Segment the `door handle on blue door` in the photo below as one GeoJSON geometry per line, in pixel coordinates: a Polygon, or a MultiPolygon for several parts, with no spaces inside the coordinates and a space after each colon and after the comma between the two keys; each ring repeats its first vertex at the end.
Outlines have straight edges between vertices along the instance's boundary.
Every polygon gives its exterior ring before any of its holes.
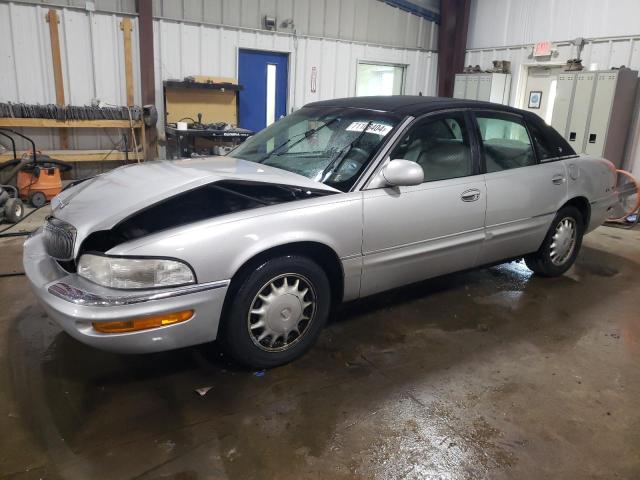
{"type": "Polygon", "coordinates": [[[467,202],[472,202],[478,200],[480,197],[480,191],[477,189],[471,189],[464,191],[461,195],[461,197],[462,201],[467,202]]]}
{"type": "Polygon", "coordinates": [[[558,185],[562,184],[564,183],[566,179],[565,179],[564,175],[556,175],[552,177],[552,183],[558,185]]]}

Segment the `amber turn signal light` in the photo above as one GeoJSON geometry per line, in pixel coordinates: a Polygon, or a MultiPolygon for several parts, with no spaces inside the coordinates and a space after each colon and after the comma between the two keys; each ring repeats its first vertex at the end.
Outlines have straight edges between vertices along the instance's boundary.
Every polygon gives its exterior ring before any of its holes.
{"type": "Polygon", "coordinates": [[[125,321],[101,322],[93,322],[92,325],[95,330],[102,333],[122,333],[131,332],[155,328],[179,323],[190,319],[193,315],[193,310],[187,310],[178,312],[131,320],[125,321]]]}

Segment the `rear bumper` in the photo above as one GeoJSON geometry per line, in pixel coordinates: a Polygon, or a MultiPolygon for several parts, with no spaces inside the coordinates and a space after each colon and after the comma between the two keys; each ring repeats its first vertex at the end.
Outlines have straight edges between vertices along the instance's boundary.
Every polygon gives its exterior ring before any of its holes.
{"type": "Polygon", "coordinates": [[[160,289],[144,291],[130,291],[111,289],[96,285],[74,274],[69,274],[45,253],[40,230],[25,241],[23,261],[26,275],[36,297],[47,313],[62,329],[81,342],[100,349],[123,353],[144,353],[168,350],[211,341],[216,338],[221,312],[229,281],[227,280],[171,289],[160,289]],[[180,311],[190,309],[195,311],[193,317],[182,323],[130,333],[108,334],[100,333],[93,328],[92,323],[104,321],[125,321],[138,318],[180,311]]]}

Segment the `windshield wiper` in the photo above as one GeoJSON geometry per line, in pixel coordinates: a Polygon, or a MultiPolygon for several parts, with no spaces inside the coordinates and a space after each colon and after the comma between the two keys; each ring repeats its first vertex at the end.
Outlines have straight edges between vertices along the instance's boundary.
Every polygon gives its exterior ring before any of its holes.
{"type": "Polygon", "coordinates": [[[327,179],[336,171],[340,168],[344,160],[352,149],[361,139],[367,131],[367,130],[374,121],[369,121],[366,125],[362,132],[351,142],[341,149],[336,156],[325,168],[321,173],[319,177],[319,181],[323,182],[327,179]]]}
{"type": "MultiPolygon", "coordinates": [[[[338,116],[329,121],[325,123],[319,127],[310,129],[303,133],[301,138],[289,146],[289,148],[282,152],[277,154],[279,155],[287,151],[310,136],[314,134],[338,120],[338,116]]],[[[292,141],[296,136],[292,136],[284,142],[275,148],[269,153],[267,155],[256,161],[258,163],[262,163],[268,159],[272,156],[279,150],[284,147],[292,141]]]]}

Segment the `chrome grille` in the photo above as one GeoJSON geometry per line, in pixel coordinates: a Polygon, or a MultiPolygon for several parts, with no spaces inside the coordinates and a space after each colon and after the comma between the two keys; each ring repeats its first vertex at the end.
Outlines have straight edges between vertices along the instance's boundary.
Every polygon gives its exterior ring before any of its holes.
{"type": "Polygon", "coordinates": [[[69,224],[53,217],[48,217],[43,228],[45,250],[50,256],[57,260],[65,261],[72,260],[74,256],[74,246],[76,234],[76,229],[69,224]]]}

